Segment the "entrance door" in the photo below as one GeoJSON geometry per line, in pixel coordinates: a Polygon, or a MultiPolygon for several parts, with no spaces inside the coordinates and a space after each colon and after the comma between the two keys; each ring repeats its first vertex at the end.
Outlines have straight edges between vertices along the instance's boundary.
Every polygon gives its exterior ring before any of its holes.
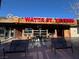
{"type": "Polygon", "coordinates": [[[60,37],[64,37],[64,30],[62,29],[58,29],[57,32],[57,36],[60,37]]]}

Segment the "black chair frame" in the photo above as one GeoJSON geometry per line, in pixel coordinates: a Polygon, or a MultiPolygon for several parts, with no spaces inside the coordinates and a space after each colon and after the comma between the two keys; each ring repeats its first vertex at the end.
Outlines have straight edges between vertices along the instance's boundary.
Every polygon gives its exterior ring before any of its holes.
{"type": "MultiPolygon", "coordinates": [[[[6,54],[19,53],[25,53],[25,57],[26,56],[26,52],[28,52],[28,50],[29,40],[12,40],[12,42],[11,42],[8,50],[5,49],[7,48],[3,48],[3,59],[5,59],[6,54]]],[[[6,45],[6,47],[7,47],[7,46],[6,45]]]]}

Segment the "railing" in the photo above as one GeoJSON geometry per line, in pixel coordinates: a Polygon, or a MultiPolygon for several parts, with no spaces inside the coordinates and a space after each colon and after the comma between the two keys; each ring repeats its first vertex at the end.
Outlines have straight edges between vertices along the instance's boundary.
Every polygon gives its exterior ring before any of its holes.
{"type": "Polygon", "coordinates": [[[42,36],[47,37],[48,31],[49,30],[34,30],[33,33],[34,31],[33,35],[36,36],[42,36]]]}
{"type": "Polygon", "coordinates": [[[3,44],[11,41],[16,38],[11,38],[13,37],[9,38],[8,38],[2,41],[1,40],[1,44],[3,44]]]}
{"type": "MultiPolygon", "coordinates": [[[[36,45],[34,44],[40,44],[42,47],[43,45],[50,46],[51,44],[51,40],[58,39],[60,38],[47,38],[43,37],[39,38],[40,37],[35,37],[31,39],[29,43],[29,44],[36,45]]],[[[68,45],[70,45],[70,43],[73,43],[73,46],[78,47],[79,47],[79,38],[64,38],[64,40],[66,40],[68,45]]],[[[17,40],[14,38],[10,38],[6,39],[6,40],[1,42],[1,44],[4,44],[9,42],[13,40],[17,40]]],[[[61,38],[60,39],[61,41],[61,38]]],[[[37,46],[38,46],[39,45],[37,45],[37,46]]]]}

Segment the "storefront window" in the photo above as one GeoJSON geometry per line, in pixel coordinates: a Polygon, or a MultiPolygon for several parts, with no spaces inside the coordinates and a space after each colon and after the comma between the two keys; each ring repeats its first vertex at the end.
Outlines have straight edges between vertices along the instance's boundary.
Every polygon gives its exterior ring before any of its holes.
{"type": "Polygon", "coordinates": [[[9,30],[6,29],[5,36],[6,39],[9,38],[9,30]]]}
{"type": "Polygon", "coordinates": [[[32,28],[25,28],[24,33],[32,33],[32,28]]]}
{"type": "Polygon", "coordinates": [[[0,29],[0,37],[4,37],[4,29],[0,29]]]}

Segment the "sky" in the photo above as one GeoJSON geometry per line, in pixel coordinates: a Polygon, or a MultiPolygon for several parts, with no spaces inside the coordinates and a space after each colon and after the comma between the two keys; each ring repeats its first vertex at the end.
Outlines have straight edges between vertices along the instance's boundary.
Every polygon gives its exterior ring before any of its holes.
{"type": "Polygon", "coordinates": [[[75,1],[73,0],[2,0],[2,4],[0,10],[0,14],[1,18],[3,15],[4,17],[11,13],[12,14],[15,16],[24,17],[45,17],[60,18],[74,18],[74,13],[70,11],[72,11],[70,4],[71,4],[75,1]]]}

